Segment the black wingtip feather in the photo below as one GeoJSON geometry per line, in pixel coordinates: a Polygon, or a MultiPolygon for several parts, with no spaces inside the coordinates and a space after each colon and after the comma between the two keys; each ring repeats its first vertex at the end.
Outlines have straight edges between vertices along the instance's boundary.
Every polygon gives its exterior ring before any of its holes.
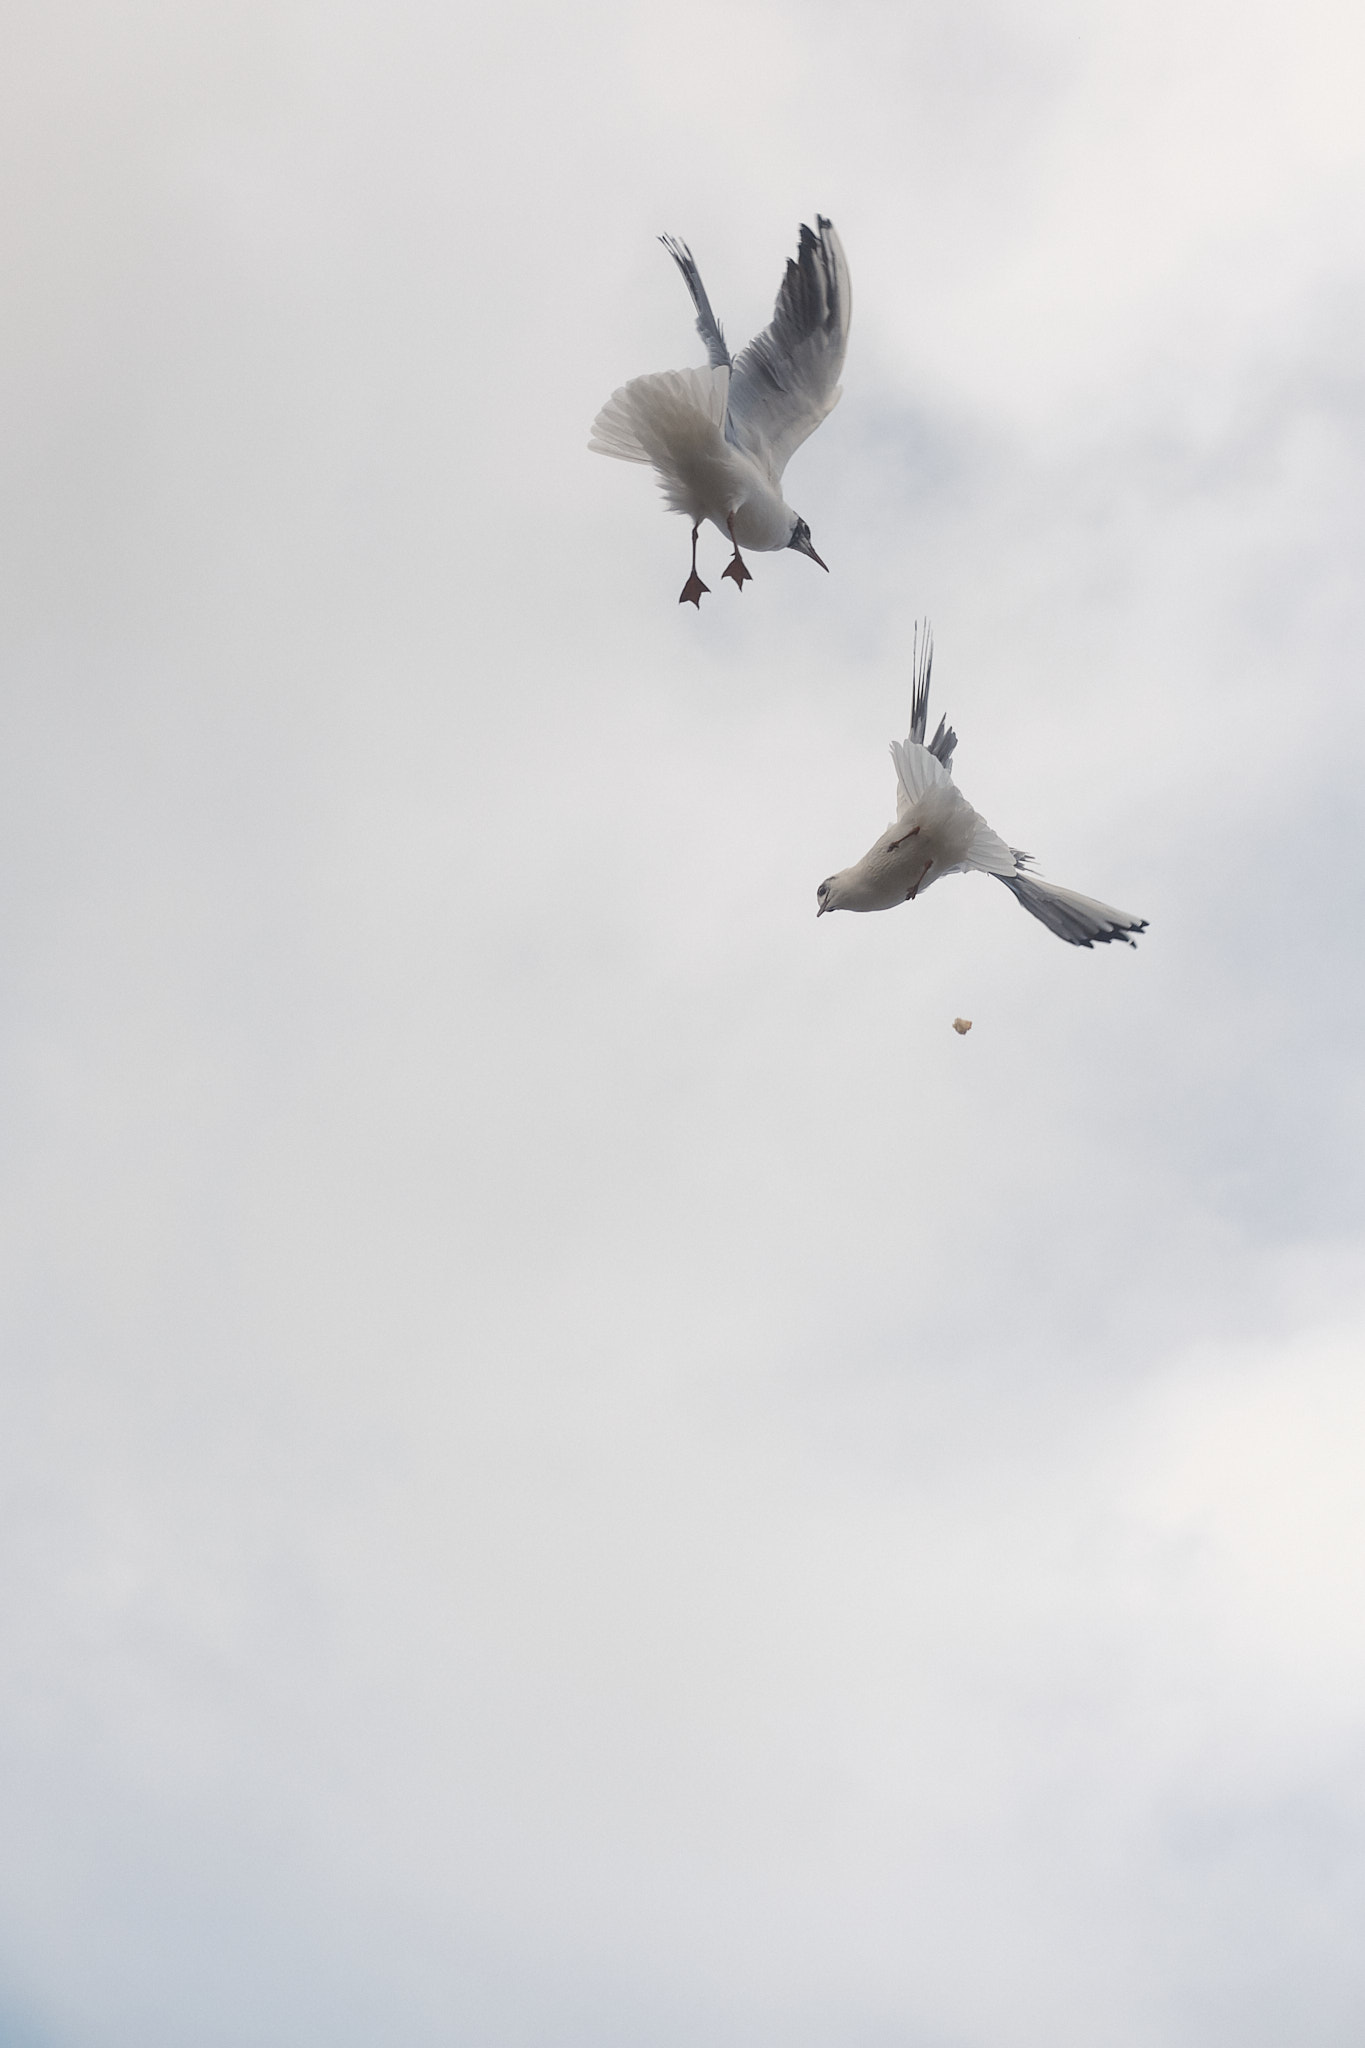
{"type": "Polygon", "coordinates": [[[932,672],[933,652],[932,627],[926,618],[921,638],[920,624],[916,622],[912,658],[913,688],[910,738],[923,746],[927,729],[928,704],[932,672]]]}

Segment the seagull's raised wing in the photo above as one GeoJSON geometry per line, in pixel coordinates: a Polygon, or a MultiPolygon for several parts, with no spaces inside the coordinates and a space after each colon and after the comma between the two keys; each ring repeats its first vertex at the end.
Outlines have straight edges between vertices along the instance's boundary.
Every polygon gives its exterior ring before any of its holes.
{"type": "MultiPolygon", "coordinates": [[[[932,671],[933,649],[932,628],[926,619],[922,643],[917,640],[914,665],[914,691],[912,699],[912,717],[909,741],[926,746],[928,703],[932,671]]],[[[941,718],[933,740],[927,743],[928,751],[952,774],[952,756],[957,744],[957,734],[946,724],[946,718],[941,718]]]]}
{"type": "Polygon", "coordinates": [[[708,362],[712,368],[729,368],[732,359],[721,328],[714,314],[694,259],[688,246],[676,237],[665,234],[658,238],[677,264],[692,299],[697,318],[697,331],[707,350],[708,362]]]}
{"type": "Polygon", "coordinates": [[[840,241],[829,220],[817,215],[816,232],[802,224],[797,257],[788,263],[771,324],[735,358],[729,393],[728,436],[767,470],[776,485],[793,453],[826,417],[840,396],[838,381],[845,356],[851,311],[851,291],[847,264],[840,241]]]}

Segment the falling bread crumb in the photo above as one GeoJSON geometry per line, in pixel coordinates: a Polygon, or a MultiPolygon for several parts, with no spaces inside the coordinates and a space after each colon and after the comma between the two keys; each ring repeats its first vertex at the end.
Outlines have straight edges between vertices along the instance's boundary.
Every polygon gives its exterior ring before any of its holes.
{"type": "Polygon", "coordinates": [[[964,1035],[972,1029],[972,1020],[962,1017],[958,1017],[953,1020],[953,1029],[960,1035],[964,1035]]]}

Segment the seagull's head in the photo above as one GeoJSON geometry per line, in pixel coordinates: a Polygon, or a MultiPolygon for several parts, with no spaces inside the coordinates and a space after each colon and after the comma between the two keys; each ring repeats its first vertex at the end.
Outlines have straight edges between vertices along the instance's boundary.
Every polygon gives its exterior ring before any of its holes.
{"type": "Polygon", "coordinates": [[[809,525],[797,515],[787,546],[806,556],[827,571],[827,566],[816,552],[812,544],[809,525]]]}
{"type": "Polygon", "coordinates": [[[842,906],[839,886],[841,877],[837,875],[822,881],[817,890],[817,917],[842,906]]]}

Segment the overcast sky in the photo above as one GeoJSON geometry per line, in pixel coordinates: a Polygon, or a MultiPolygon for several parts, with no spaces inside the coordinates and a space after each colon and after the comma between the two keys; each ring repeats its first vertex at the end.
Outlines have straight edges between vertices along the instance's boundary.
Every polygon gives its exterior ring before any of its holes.
{"type": "Polygon", "coordinates": [[[19,0],[6,16],[0,780],[0,1812],[0,2048],[1285,2048],[1356,2048],[1365,1998],[1365,1148],[1362,804],[1365,493],[1365,27],[1329,0],[947,0],[440,8],[404,0],[19,0]],[[844,400],[785,480],[831,574],[783,552],[734,592],[708,531],[702,612],[678,605],[688,540],[643,473],[585,452],[594,411],[627,376],[702,359],[661,230],[689,240],[732,342],[764,325],[798,226],[820,210],[838,225],[854,279],[844,400]],[[929,614],[965,794],[1052,878],[1151,918],[1140,948],[1066,949],[981,876],[883,917],[814,919],[817,882],[864,852],[894,809],[887,741],[908,726],[912,622],[929,614]]]}

